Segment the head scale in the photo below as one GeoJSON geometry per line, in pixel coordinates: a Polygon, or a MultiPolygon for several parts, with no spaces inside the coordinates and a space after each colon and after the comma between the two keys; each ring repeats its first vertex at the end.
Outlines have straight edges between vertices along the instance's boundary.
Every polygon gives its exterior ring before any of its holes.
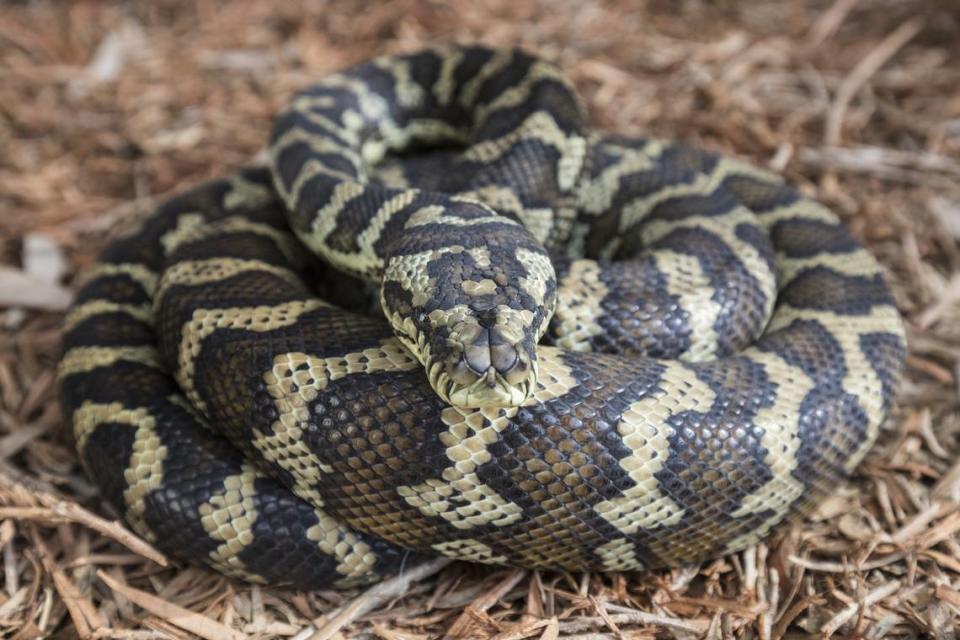
{"type": "Polygon", "coordinates": [[[499,224],[455,229],[461,242],[469,236],[469,242],[440,244],[436,237],[411,240],[413,248],[436,247],[418,251],[397,251],[388,259],[381,288],[382,307],[398,338],[423,363],[430,385],[443,400],[463,408],[519,406],[536,392],[537,361],[536,346],[545,331],[556,305],[556,276],[547,254],[523,228],[508,221],[499,224]]]}

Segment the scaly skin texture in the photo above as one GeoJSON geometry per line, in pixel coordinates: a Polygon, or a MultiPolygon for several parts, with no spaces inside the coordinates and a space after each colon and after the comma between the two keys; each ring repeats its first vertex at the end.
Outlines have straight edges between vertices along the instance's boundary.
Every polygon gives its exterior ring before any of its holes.
{"type": "Polygon", "coordinates": [[[379,59],[326,79],[294,100],[275,125],[270,169],[248,169],[180,195],[108,247],[85,280],[66,322],[60,377],[62,404],[91,477],[136,531],[169,553],[243,578],[314,588],[375,578],[425,554],[537,568],[626,571],[695,562],[754,544],[779,523],[803,515],[853,469],[871,445],[892,398],[905,351],[902,325],[877,264],[830,212],[771,175],[741,161],[657,140],[619,137],[586,130],[575,96],[558,70],[521,52],[454,47],[379,59]]]}

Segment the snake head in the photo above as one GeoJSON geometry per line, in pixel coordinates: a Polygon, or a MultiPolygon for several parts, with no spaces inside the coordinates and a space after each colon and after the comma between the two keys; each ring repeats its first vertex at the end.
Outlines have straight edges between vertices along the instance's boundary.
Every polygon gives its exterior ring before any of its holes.
{"type": "Polygon", "coordinates": [[[509,234],[480,241],[472,237],[474,247],[452,244],[439,249],[396,255],[387,261],[381,288],[382,307],[398,338],[423,363],[430,385],[443,400],[461,408],[504,407],[518,406],[532,396],[537,387],[537,344],[547,327],[556,303],[556,275],[548,257],[535,241],[527,242],[526,231],[514,225],[509,234]]]}

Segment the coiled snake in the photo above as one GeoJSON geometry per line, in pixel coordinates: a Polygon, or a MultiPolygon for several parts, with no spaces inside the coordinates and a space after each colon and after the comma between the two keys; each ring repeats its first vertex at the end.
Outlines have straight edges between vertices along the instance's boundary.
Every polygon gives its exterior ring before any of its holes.
{"type": "Polygon", "coordinates": [[[455,46],[377,59],[323,80],[295,98],[274,124],[268,168],[248,168],[174,198],[109,246],[85,278],[68,317],[59,372],[62,402],[84,464],[106,498],[138,533],[178,557],[205,563],[231,575],[310,588],[365,579],[394,570],[412,553],[438,554],[480,562],[569,569],[628,570],[695,562],[756,543],[778,523],[804,513],[858,463],[872,443],[890,403],[905,350],[901,321],[875,261],[828,211],[776,177],[735,159],[653,139],[627,138],[590,130],[568,81],[554,66],[519,51],[455,46]]]}

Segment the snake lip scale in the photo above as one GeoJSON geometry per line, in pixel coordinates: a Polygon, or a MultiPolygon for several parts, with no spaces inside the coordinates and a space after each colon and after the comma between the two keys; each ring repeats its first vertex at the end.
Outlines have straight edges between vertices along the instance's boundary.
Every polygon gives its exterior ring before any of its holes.
{"type": "Polygon", "coordinates": [[[113,240],[86,274],[66,319],[58,374],[62,405],[82,462],[103,496],[137,533],[169,554],[247,580],[316,588],[370,581],[428,555],[535,568],[611,571],[649,569],[698,562],[757,543],[777,526],[808,514],[865,456],[891,406],[906,350],[902,323],[878,264],[829,210],[773,175],[739,159],[653,138],[631,137],[590,129],[573,88],[558,68],[521,50],[446,46],[379,58],[322,79],[294,98],[273,124],[268,167],[249,167],[181,193],[113,240]]]}

